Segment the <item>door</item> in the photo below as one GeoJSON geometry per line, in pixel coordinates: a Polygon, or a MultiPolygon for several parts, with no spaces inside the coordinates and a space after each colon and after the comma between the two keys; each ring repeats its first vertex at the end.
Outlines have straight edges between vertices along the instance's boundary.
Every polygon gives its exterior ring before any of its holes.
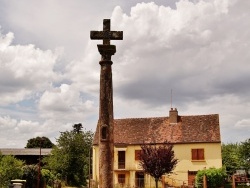
{"type": "Polygon", "coordinates": [[[188,171],[188,186],[194,186],[195,184],[195,177],[197,173],[197,171],[188,171]]]}
{"type": "Polygon", "coordinates": [[[135,177],[135,184],[136,188],[144,188],[144,173],[142,172],[136,172],[135,177]]]}

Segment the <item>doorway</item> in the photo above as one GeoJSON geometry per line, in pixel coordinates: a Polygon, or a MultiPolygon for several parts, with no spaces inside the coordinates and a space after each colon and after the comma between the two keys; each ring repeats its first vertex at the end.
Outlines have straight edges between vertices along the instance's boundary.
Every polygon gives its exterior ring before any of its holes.
{"type": "Polygon", "coordinates": [[[136,172],[135,177],[135,184],[136,188],[144,188],[144,173],[142,172],[136,172]]]}

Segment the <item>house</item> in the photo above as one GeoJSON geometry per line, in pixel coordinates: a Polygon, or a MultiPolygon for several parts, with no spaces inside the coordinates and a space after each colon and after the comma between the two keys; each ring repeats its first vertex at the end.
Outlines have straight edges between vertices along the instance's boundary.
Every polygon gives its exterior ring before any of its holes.
{"type": "MultiPolygon", "coordinates": [[[[179,161],[172,174],[163,176],[161,186],[165,186],[166,183],[171,186],[194,185],[194,181],[197,171],[206,168],[214,167],[218,168],[222,167],[220,130],[218,114],[202,115],[186,116],[178,115],[177,109],[170,108],[169,117],[136,118],[118,119],[114,119],[114,184],[123,186],[128,185],[131,187],[154,187],[156,182],[148,175],[143,173],[143,171],[139,164],[138,152],[141,150],[140,145],[144,143],[150,143],[161,144],[167,140],[174,145],[173,149],[176,157],[179,161]]],[[[93,145],[93,163],[92,176],[94,181],[98,182],[99,172],[99,153],[98,146],[99,132],[97,128],[94,138],[93,145]]]]}

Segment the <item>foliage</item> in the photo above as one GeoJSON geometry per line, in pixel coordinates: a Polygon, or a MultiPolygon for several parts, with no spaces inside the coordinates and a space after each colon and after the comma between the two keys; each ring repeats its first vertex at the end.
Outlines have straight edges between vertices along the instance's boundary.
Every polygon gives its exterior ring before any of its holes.
{"type": "MultiPolygon", "coordinates": [[[[22,179],[26,180],[26,187],[29,188],[37,187],[38,179],[38,173],[39,169],[38,165],[26,165],[22,167],[23,171],[23,175],[22,179]]],[[[44,187],[44,184],[49,182],[51,175],[50,176],[50,171],[45,169],[41,169],[41,172],[39,178],[40,178],[39,185],[40,183],[40,187],[44,187]]]]}
{"type": "Polygon", "coordinates": [[[86,184],[86,180],[88,175],[89,163],[89,153],[92,145],[93,133],[90,131],[83,131],[82,132],[80,128],[79,131],[72,130],[72,131],[61,132],[60,136],[57,140],[57,144],[52,150],[50,156],[44,158],[43,162],[47,163],[47,168],[51,170],[55,174],[61,175],[63,181],[66,181],[67,185],[78,186],[86,184]]]}
{"type": "Polygon", "coordinates": [[[33,138],[29,139],[27,143],[25,148],[41,148],[39,147],[44,148],[52,148],[54,144],[51,142],[49,138],[45,137],[35,137],[37,138],[33,138]]]}
{"type": "Polygon", "coordinates": [[[47,186],[50,185],[48,186],[53,186],[53,183],[56,178],[56,177],[50,170],[46,169],[42,169],[41,172],[43,179],[47,186]]]}
{"type": "Polygon", "coordinates": [[[74,124],[73,127],[73,131],[77,133],[78,133],[82,132],[82,129],[83,127],[81,123],[77,124],[74,124]]]}
{"type": "Polygon", "coordinates": [[[250,139],[248,139],[243,142],[241,142],[239,151],[240,153],[240,157],[242,160],[242,165],[243,169],[248,170],[250,169],[250,139]]]}
{"type": "Polygon", "coordinates": [[[208,188],[215,188],[223,186],[226,176],[227,176],[226,171],[224,168],[208,168],[210,169],[199,170],[197,173],[195,180],[195,186],[199,188],[199,187],[203,187],[203,176],[205,175],[207,179],[207,184],[208,188]]]}
{"type": "Polygon", "coordinates": [[[223,166],[225,166],[227,171],[230,175],[234,174],[236,170],[241,169],[249,170],[250,168],[250,139],[248,139],[243,142],[239,143],[222,144],[222,160],[223,166]]]}
{"type": "Polygon", "coordinates": [[[140,163],[145,172],[146,173],[152,176],[155,180],[156,184],[156,188],[158,187],[158,182],[162,175],[171,173],[172,171],[175,167],[178,161],[175,157],[173,149],[173,145],[167,142],[162,145],[158,146],[154,144],[145,144],[141,145],[142,153],[141,151],[140,158],[140,163]]]}
{"type": "Polygon", "coordinates": [[[231,175],[238,169],[240,169],[242,165],[242,158],[240,156],[240,145],[238,143],[232,144],[234,143],[232,143],[225,145],[226,144],[222,144],[222,162],[223,166],[225,166],[228,173],[231,175]]]}
{"type": "Polygon", "coordinates": [[[26,165],[24,166],[23,167],[23,175],[22,179],[25,179],[26,181],[26,187],[35,187],[37,186],[38,176],[38,165],[26,165]]]}
{"type": "Polygon", "coordinates": [[[24,162],[15,158],[13,157],[15,156],[6,155],[8,156],[1,156],[0,154],[0,187],[7,187],[10,182],[10,180],[15,179],[19,179],[21,178],[23,173],[22,168],[24,162]]]}

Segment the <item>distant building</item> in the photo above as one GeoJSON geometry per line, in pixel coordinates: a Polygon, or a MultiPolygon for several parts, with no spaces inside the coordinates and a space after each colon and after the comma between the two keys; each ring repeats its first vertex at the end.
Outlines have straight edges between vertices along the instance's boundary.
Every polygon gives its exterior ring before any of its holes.
{"type": "MultiPolygon", "coordinates": [[[[114,184],[117,186],[122,185],[120,186],[128,185],[132,187],[154,187],[156,182],[148,175],[145,174],[139,164],[138,154],[141,149],[140,144],[146,143],[163,144],[166,140],[174,144],[174,148],[175,156],[179,161],[175,169],[173,174],[162,177],[162,187],[166,184],[173,186],[190,185],[194,185],[194,179],[197,171],[206,168],[214,167],[218,168],[222,167],[221,148],[221,139],[220,135],[219,114],[204,115],[184,116],[178,115],[177,109],[171,109],[169,112],[169,117],[136,118],[120,119],[114,119],[114,184]]],[[[94,138],[93,147],[93,180],[98,182],[99,172],[99,151],[98,146],[99,132],[97,128],[94,138]]]]}
{"type": "MultiPolygon", "coordinates": [[[[40,152],[40,148],[20,148],[22,149],[16,148],[0,148],[0,151],[2,155],[11,155],[18,159],[25,161],[26,164],[37,164],[39,162],[40,152]]],[[[41,157],[42,157],[46,156],[50,154],[52,149],[50,148],[41,148],[41,157]]]]}

